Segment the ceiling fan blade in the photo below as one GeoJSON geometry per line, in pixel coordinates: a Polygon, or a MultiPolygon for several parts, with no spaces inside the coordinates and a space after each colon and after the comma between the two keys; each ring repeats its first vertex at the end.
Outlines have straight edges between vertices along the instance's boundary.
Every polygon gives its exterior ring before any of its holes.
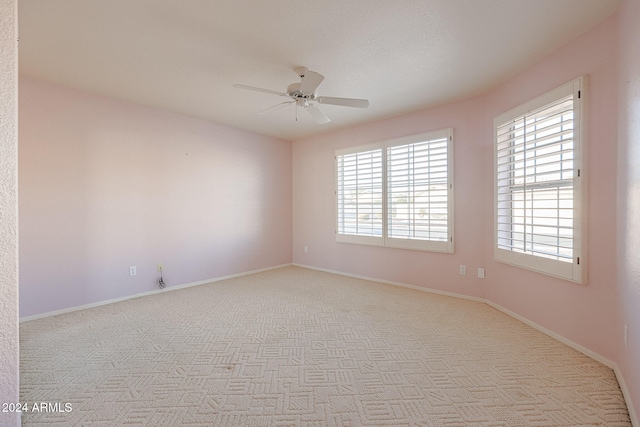
{"type": "Polygon", "coordinates": [[[319,97],[314,100],[322,104],[336,105],[341,106],[361,108],[367,108],[369,105],[369,101],[365,99],[340,98],[334,97],[319,97]]]}
{"type": "Polygon", "coordinates": [[[324,76],[316,72],[311,71],[307,70],[302,78],[302,82],[300,88],[301,92],[309,94],[314,93],[317,88],[324,79],[324,76]]]}
{"type": "Polygon", "coordinates": [[[319,109],[313,105],[310,105],[303,108],[313,117],[318,124],[324,124],[330,122],[330,119],[319,109]]]}
{"type": "Polygon", "coordinates": [[[279,110],[287,105],[289,105],[293,103],[295,103],[295,101],[291,100],[293,101],[286,101],[272,106],[262,110],[257,113],[257,114],[261,115],[267,113],[273,112],[279,110]]]}
{"type": "Polygon", "coordinates": [[[239,84],[234,84],[233,86],[237,88],[254,91],[283,96],[289,96],[285,93],[256,87],[239,84]]]}

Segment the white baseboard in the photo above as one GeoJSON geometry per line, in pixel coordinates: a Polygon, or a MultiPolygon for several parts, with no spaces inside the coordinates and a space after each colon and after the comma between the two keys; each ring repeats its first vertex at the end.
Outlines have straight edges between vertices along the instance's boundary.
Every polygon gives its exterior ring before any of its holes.
{"type": "Polygon", "coordinates": [[[423,287],[398,282],[383,280],[375,278],[347,273],[339,271],[320,268],[297,263],[293,263],[294,266],[350,277],[403,287],[468,300],[485,303],[498,310],[565,344],[612,369],[616,376],[626,403],[631,421],[633,427],[640,427],[636,413],[630,397],[629,391],[622,375],[616,363],[562,336],[551,331],[532,321],[509,310],[491,301],[484,298],[475,297],[423,287]]]}
{"type": "Polygon", "coordinates": [[[215,282],[239,277],[285,267],[293,265],[290,263],[243,272],[204,280],[173,286],[169,286],[163,289],[159,289],[108,300],[57,310],[20,318],[20,323],[76,311],[92,308],[137,298],[156,294],[164,292],[173,291],[186,288],[215,282]]]}
{"type": "Polygon", "coordinates": [[[624,380],[624,378],[617,365],[614,365],[614,371],[626,403],[631,421],[632,427],[640,427],[640,423],[637,414],[630,398],[630,393],[624,380]]]}
{"type": "Polygon", "coordinates": [[[557,340],[567,345],[612,369],[616,366],[614,362],[570,340],[558,334],[553,332],[546,328],[491,301],[485,299],[484,302],[502,312],[520,321],[557,340]]]}
{"type": "Polygon", "coordinates": [[[485,300],[481,298],[450,292],[429,288],[412,285],[400,282],[391,281],[365,276],[352,274],[339,271],[321,268],[297,263],[292,263],[293,266],[335,274],[348,277],[360,279],[397,286],[412,289],[430,292],[431,293],[463,299],[479,302],[485,302],[485,300]]]}
{"type": "Polygon", "coordinates": [[[625,401],[629,414],[631,422],[633,427],[640,427],[633,403],[630,398],[630,393],[627,387],[622,374],[616,363],[564,337],[545,328],[538,324],[503,307],[489,300],[485,300],[484,302],[502,312],[520,321],[549,336],[578,351],[612,369],[617,379],[625,401]]]}
{"type": "Polygon", "coordinates": [[[615,365],[614,362],[568,339],[545,328],[540,325],[501,306],[491,301],[484,298],[468,296],[467,295],[444,291],[397,282],[378,279],[371,277],[357,275],[294,263],[295,266],[356,278],[382,283],[443,295],[484,303],[522,322],[571,347],[613,369],[615,365]]]}

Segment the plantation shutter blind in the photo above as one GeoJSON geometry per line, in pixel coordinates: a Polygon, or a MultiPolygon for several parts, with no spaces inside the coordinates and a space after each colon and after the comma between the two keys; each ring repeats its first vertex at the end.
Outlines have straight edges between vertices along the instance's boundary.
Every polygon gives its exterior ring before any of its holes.
{"type": "MultiPolygon", "coordinates": [[[[579,165],[576,161],[579,150],[576,127],[578,119],[577,102],[581,95],[580,80],[562,87],[544,97],[538,102],[541,106],[496,121],[496,248],[500,251],[523,254],[564,264],[544,268],[545,261],[526,263],[522,266],[579,281],[571,264],[579,263],[579,219],[580,198],[575,184],[580,174],[579,165]]],[[[514,260],[504,255],[506,262],[514,260]]]]}
{"type": "Polygon", "coordinates": [[[453,128],[377,142],[369,145],[336,150],[336,199],[337,205],[336,238],[337,242],[367,244],[407,249],[446,252],[453,252],[453,207],[452,158],[453,128]]]}
{"type": "Polygon", "coordinates": [[[355,241],[348,236],[361,236],[365,238],[374,238],[378,240],[382,240],[383,181],[382,183],[383,171],[382,147],[378,144],[375,149],[357,152],[350,152],[346,150],[337,154],[336,161],[338,183],[337,188],[337,200],[338,206],[337,231],[339,236],[343,236],[342,241],[355,241]]]}
{"type": "Polygon", "coordinates": [[[446,242],[449,238],[448,225],[448,195],[449,187],[448,160],[448,137],[443,135],[430,140],[409,144],[387,147],[387,174],[388,238],[427,240],[446,242]]]}

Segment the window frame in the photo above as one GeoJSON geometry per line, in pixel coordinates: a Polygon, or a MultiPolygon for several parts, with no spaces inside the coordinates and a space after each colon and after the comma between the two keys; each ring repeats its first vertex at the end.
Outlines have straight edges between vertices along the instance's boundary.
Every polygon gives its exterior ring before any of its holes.
{"type": "Polygon", "coordinates": [[[587,180],[586,159],[587,141],[586,128],[584,119],[586,106],[585,97],[586,76],[582,76],[499,115],[494,120],[494,135],[493,139],[494,151],[494,257],[497,261],[582,284],[587,284],[587,228],[586,224],[587,202],[587,191],[586,186],[587,180]],[[547,258],[537,255],[499,248],[499,215],[500,207],[499,202],[498,137],[498,128],[510,121],[522,119],[531,113],[540,110],[570,95],[573,95],[573,166],[572,189],[573,193],[572,204],[572,243],[572,261],[568,262],[547,258]]]}
{"type": "Polygon", "coordinates": [[[336,242],[345,243],[380,246],[394,248],[436,252],[449,253],[454,253],[453,226],[454,222],[453,147],[453,128],[444,129],[375,142],[375,143],[335,150],[335,169],[334,173],[335,183],[335,226],[336,242]],[[432,141],[446,138],[447,170],[447,240],[443,241],[389,237],[388,168],[388,152],[389,148],[418,143],[432,141]],[[346,155],[371,151],[372,150],[381,149],[382,155],[382,225],[381,236],[368,236],[339,233],[340,225],[339,157],[346,155]]]}

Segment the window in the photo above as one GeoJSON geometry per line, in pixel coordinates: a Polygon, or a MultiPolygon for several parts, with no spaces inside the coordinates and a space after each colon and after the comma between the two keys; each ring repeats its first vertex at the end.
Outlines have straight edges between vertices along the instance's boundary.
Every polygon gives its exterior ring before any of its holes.
{"type": "Polygon", "coordinates": [[[341,242],[367,244],[422,250],[453,252],[452,171],[452,129],[405,137],[364,146],[336,151],[337,195],[337,240],[341,242]]]}
{"type": "Polygon", "coordinates": [[[383,228],[383,173],[382,144],[375,144],[364,148],[343,151],[336,155],[338,180],[337,196],[338,202],[338,227],[337,234],[347,236],[358,236],[359,240],[346,238],[342,241],[348,241],[373,244],[382,244],[383,228]]]}
{"type": "Polygon", "coordinates": [[[499,116],[494,120],[495,146],[495,256],[498,261],[586,284],[586,257],[584,253],[585,230],[584,224],[585,200],[582,129],[583,78],[580,78],[499,116]]]}

